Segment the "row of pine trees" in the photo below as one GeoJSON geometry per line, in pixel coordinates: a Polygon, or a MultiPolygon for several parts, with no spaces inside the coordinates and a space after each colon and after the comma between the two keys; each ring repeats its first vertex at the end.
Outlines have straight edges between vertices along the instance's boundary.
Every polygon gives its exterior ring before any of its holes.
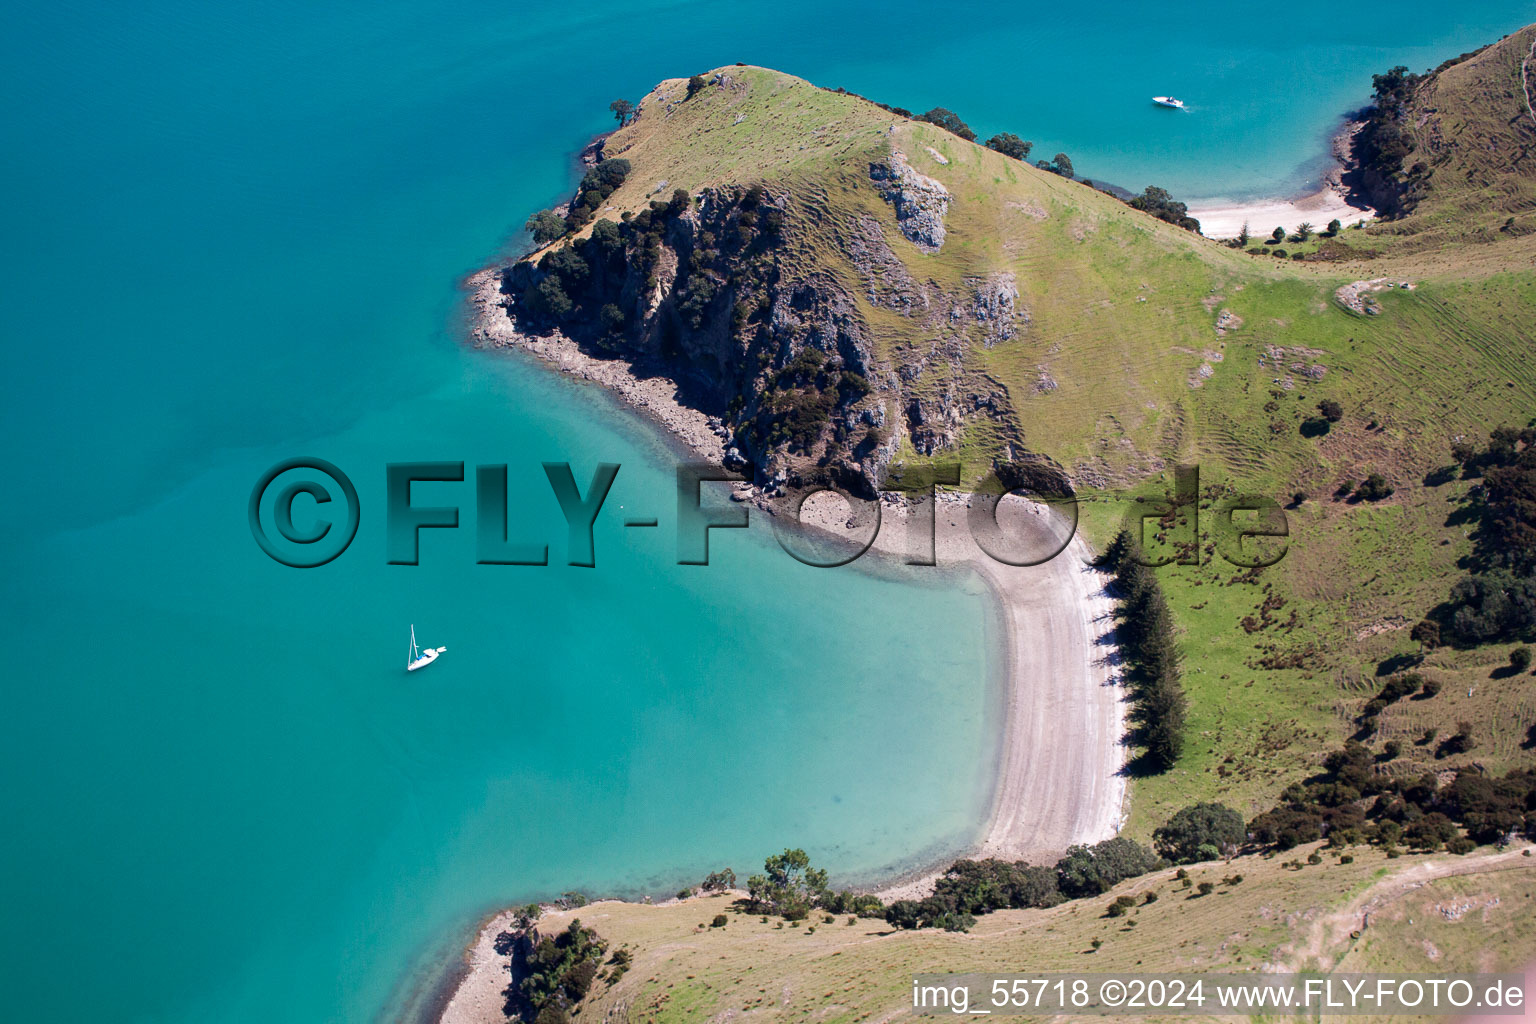
{"type": "Polygon", "coordinates": [[[1116,639],[1129,668],[1125,678],[1133,700],[1132,720],[1136,725],[1135,739],[1144,747],[1140,766],[1151,772],[1162,772],[1173,766],[1182,751],[1187,705],[1181,682],[1181,660],[1175,640],[1173,618],[1153,569],[1144,564],[1138,540],[1126,531],[1121,531],[1100,559],[1100,566],[1113,574],[1119,603],[1116,639]]]}

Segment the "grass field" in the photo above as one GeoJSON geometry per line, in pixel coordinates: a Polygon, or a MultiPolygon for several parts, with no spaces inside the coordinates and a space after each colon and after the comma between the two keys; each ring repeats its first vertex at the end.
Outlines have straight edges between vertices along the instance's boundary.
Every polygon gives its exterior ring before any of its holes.
{"type": "Polygon", "coordinates": [[[1516,969],[1536,954],[1536,937],[1528,927],[1536,884],[1536,858],[1484,849],[1465,857],[1407,856],[1389,860],[1376,850],[1355,850],[1349,865],[1328,854],[1316,865],[1304,863],[1311,848],[1302,848],[1289,861],[1251,857],[1190,867],[1190,889],[1165,870],[1123,884],[1104,896],[1043,910],[1004,911],[984,916],[970,933],[892,931],[883,921],[814,918],[794,926],[738,912],[729,894],[652,906],[606,902],[542,917],[539,928],[552,934],[574,917],[634,955],[633,966],[615,983],[597,982],[576,1020],[688,1021],[711,1018],[835,1021],[889,1020],[910,1015],[912,977],[916,973],[1112,971],[1151,973],[1277,970],[1420,971],[1516,969]],[[1124,917],[1108,918],[1104,909],[1119,895],[1131,895],[1138,905],[1124,917]],[[1209,880],[1216,887],[1210,895],[1198,896],[1198,885],[1209,880]],[[721,912],[729,922],[721,929],[708,925],[721,912]]]}

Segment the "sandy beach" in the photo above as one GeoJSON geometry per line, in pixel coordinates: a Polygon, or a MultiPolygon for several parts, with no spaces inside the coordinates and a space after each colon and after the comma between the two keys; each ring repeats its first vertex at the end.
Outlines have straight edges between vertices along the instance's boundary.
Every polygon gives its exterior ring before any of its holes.
{"type": "MultiPolygon", "coordinates": [[[[1051,862],[1073,843],[1100,841],[1116,834],[1124,817],[1124,694],[1109,637],[1114,603],[1104,589],[1108,578],[1090,565],[1091,551],[1079,535],[1056,557],[1039,566],[1015,567],[993,560],[979,548],[967,525],[971,496],[941,493],[935,512],[935,556],[939,568],[976,571],[996,598],[1004,635],[1001,739],[989,815],[974,846],[887,882],[879,891],[886,899],[925,894],[947,862],[964,855],[1051,862]]],[[[515,332],[503,309],[496,272],[485,270],[468,279],[472,312],[471,341],[478,346],[526,351],[567,375],[599,384],[668,430],[685,448],[715,462],[723,455],[720,438],[705,415],[675,403],[675,384],[663,378],[636,378],[622,361],[592,359],[565,338],[528,338],[515,332]]],[[[494,937],[507,923],[503,914],[487,922],[465,953],[465,975],[440,1019],[447,1024],[500,1021],[501,991],[508,982],[506,958],[494,955],[494,937]]],[[[908,527],[915,511],[908,502],[890,494],[881,502],[881,522],[868,557],[902,562],[916,542],[908,527]]],[[[855,526],[842,499],[823,494],[805,504],[801,524],[840,539],[863,541],[869,531],[855,526]]],[[[1011,536],[1059,536],[1062,526],[1044,506],[1011,497],[999,506],[998,519],[1011,536]]],[[[770,514],[771,505],[761,493],[742,485],[737,497],[758,507],[757,518],[770,514]]]]}
{"type": "Polygon", "coordinates": [[[1239,202],[1218,198],[1191,201],[1188,205],[1188,213],[1200,221],[1202,234],[1210,238],[1225,239],[1238,237],[1245,223],[1253,237],[1261,240],[1279,226],[1292,233],[1303,222],[1310,223],[1315,230],[1322,231],[1331,220],[1337,219],[1346,227],[1374,217],[1375,211],[1352,197],[1343,182],[1345,166],[1349,159],[1354,135],[1360,126],[1349,122],[1332,140],[1333,163],[1319,188],[1300,197],[1263,199],[1254,201],[1239,202]]]}

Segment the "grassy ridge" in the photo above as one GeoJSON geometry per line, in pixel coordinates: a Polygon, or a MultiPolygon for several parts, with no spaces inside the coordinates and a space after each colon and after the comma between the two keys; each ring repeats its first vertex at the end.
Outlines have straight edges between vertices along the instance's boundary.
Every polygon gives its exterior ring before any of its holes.
{"type": "Polygon", "coordinates": [[[912,975],[921,972],[1135,971],[1140,972],[1291,970],[1409,971],[1496,970],[1520,965],[1534,952],[1529,927],[1534,859],[1513,854],[1388,859],[1368,849],[1347,865],[1330,858],[1298,868],[1255,857],[1191,866],[1188,890],[1167,869],[1126,883],[1097,899],[1075,901],[1045,910],[1004,910],[982,917],[971,933],[893,932],[882,921],[815,918],[792,927],[733,912],[730,895],[652,906],[604,902],[550,915],[540,922],[541,930],[560,929],[576,916],[616,946],[630,946],[634,964],[615,985],[599,981],[577,1019],[619,1018],[639,1022],[693,1021],[728,1013],[760,1020],[877,1021],[910,1012],[912,975]],[[1104,909],[1119,895],[1131,895],[1137,905],[1125,917],[1107,918],[1104,909]],[[1369,908],[1371,925],[1355,938],[1363,908],[1369,908]],[[719,912],[728,915],[725,928],[707,926],[719,912]],[[1209,896],[1194,895],[1206,880],[1217,887],[1209,896]],[[1157,902],[1144,903],[1147,892],[1158,892],[1157,902]]]}
{"type": "Polygon", "coordinates": [[[1414,245],[1435,245],[1462,238],[1482,243],[1536,231],[1536,111],[1536,79],[1531,79],[1532,46],[1536,39],[1536,26],[1526,26],[1470,58],[1436,73],[1416,89],[1403,123],[1412,147],[1402,165],[1414,191],[1422,195],[1408,216],[1397,222],[1378,227],[1373,233],[1399,237],[1413,236],[1414,245]]]}

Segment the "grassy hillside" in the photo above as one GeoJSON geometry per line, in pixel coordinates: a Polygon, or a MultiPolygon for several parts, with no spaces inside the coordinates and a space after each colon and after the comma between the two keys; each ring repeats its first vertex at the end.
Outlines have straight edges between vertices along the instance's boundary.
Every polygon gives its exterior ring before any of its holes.
{"type": "MultiPolygon", "coordinates": [[[[1153,219],[1093,190],[862,101],[762,68],[723,68],[723,81],[684,101],[684,80],[665,81],[641,102],[639,119],[610,138],[605,154],[630,160],[634,169],[602,215],[611,218],[682,189],[762,182],[791,196],[792,273],[830,272],[854,297],[883,354],[895,358],[936,346],[935,326],[869,300],[886,285],[850,258],[850,239],[860,219],[877,221],[911,281],[956,295],[988,274],[1013,273],[1029,323],[1017,337],[989,347],[970,338],[964,367],[1005,387],[1029,450],[1050,454],[1088,485],[1129,482],[1176,460],[1220,463],[1249,484],[1322,487],[1333,476],[1375,464],[1411,477],[1438,464],[1452,438],[1499,421],[1522,421],[1536,401],[1536,369],[1527,357],[1526,315],[1536,304],[1536,275],[1519,267],[1525,246],[1471,278],[1410,264],[1405,277],[1415,288],[1378,293],[1380,316],[1362,316],[1342,308],[1333,292],[1353,280],[1394,275],[1391,260],[1313,266],[1247,256],[1153,219]],[[951,192],[944,248],[931,256],[899,237],[891,210],[869,181],[869,166],[894,150],[951,192]],[[1319,445],[1292,429],[1323,397],[1345,403],[1350,418],[1319,445]],[[1316,380],[1288,369],[1293,362],[1321,368],[1316,380]],[[1224,311],[1241,323],[1218,331],[1224,311]]],[[[979,424],[959,438],[959,453],[979,466],[1000,455],[998,440],[979,424]]],[[[1445,73],[1441,92],[1510,49],[1526,32],[1445,73]]],[[[951,371],[937,365],[912,384],[914,392],[943,394],[951,371]]]]}
{"type": "Polygon", "coordinates": [[[1536,232],[1536,82],[1532,73],[1536,26],[1526,26],[1467,59],[1435,71],[1415,87],[1401,122],[1409,149],[1398,176],[1408,189],[1412,212],[1395,222],[1377,226],[1371,234],[1414,239],[1415,245],[1437,245],[1457,239],[1485,242],[1536,232]]]}
{"type": "Polygon", "coordinates": [[[1148,973],[1271,970],[1462,971],[1516,969],[1536,954],[1536,936],[1529,930],[1536,860],[1517,851],[1388,860],[1376,851],[1356,851],[1349,865],[1327,856],[1317,865],[1303,863],[1310,850],[1299,850],[1296,861],[1254,858],[1191,867],[1189,889],[1168,870],[1134,880],[1101,897],[1042,910],[1004,911],[985,916],[968,934],[893,931],[882,921],[814,918],[796,925],[736,913],[729,895],[651,906],[606,902],[544,916],[538,925],[544,934],[559,932],[574,917],[634,956],[632,965],[615,983],[599,979],[575,1019],[663,1022],[720,1018],[834,1021],[890,1020],[910,1016],[912,975],[921,972],[1131,971],[1148,973]],[[1137,906],[1123,917],[1106,918],[1104,909],[1120,895],[1132,896],[1137,906]],[[1216,885],[1211,895],[1197,895],[1200,882],[1216,885]],[[708,926],[723,912],[725,927],[708,926]]]}

